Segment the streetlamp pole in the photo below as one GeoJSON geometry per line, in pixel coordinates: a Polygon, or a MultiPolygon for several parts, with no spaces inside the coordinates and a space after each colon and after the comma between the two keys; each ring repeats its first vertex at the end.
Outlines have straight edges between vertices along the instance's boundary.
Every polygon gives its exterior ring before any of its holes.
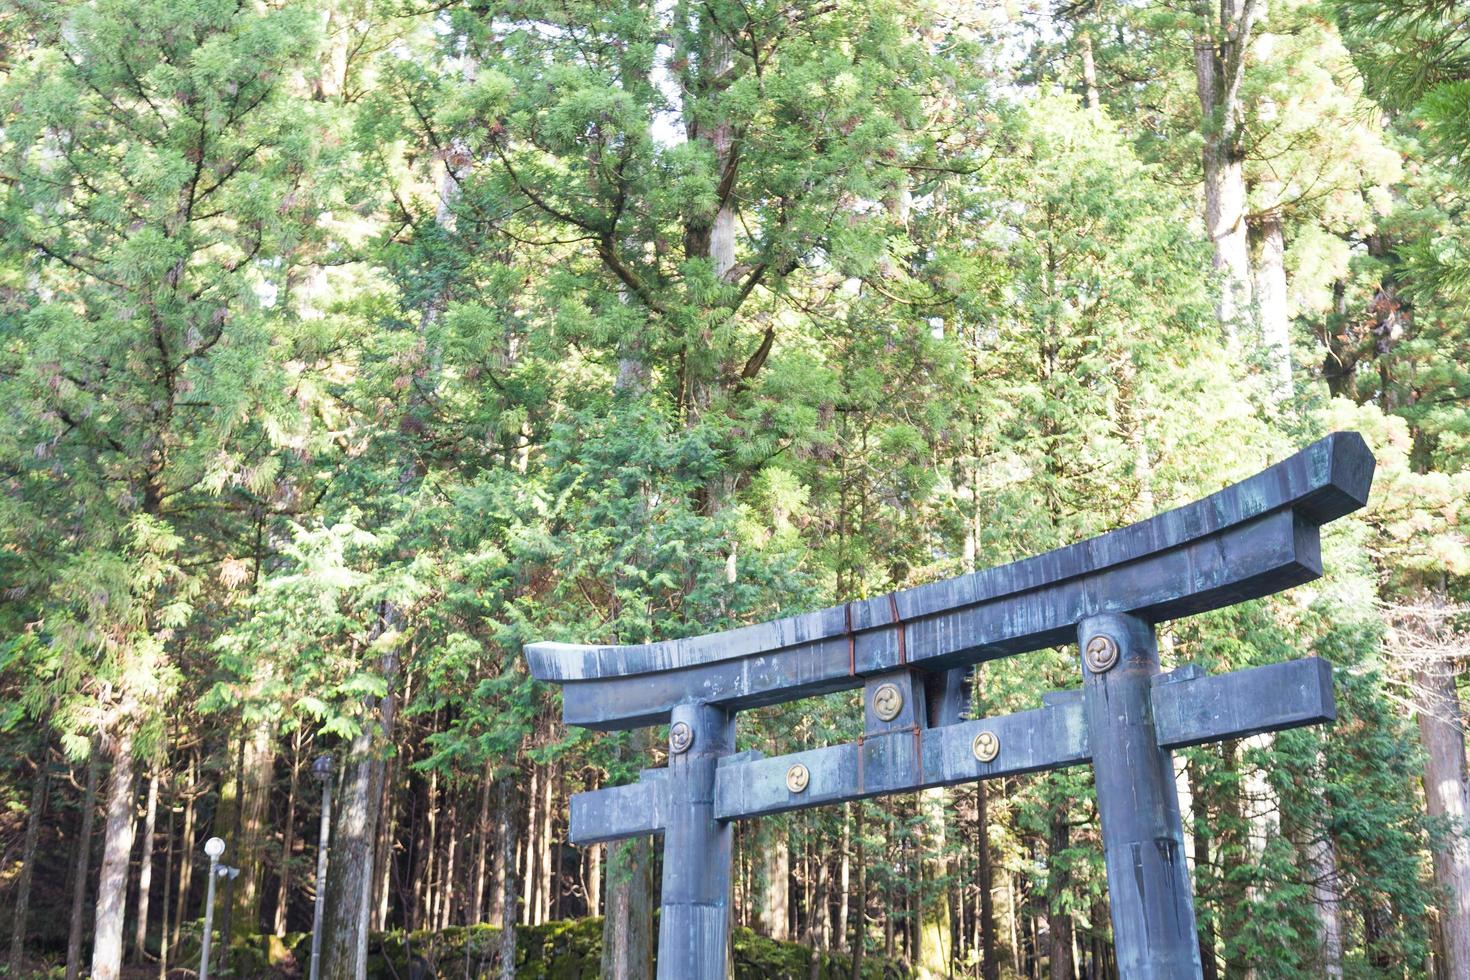
{"type": "Polygon", "coordinates": [[[210,837],[203,846],[210,862],[207,886],[206,903],[200,957],[199,980],[208,980],[209,972],[215,891],[215,885],[219,859],[225,849],[225,843],[220,837],[210,837]]]}
{"type": "Polygon", "coordinates": [[[330,834],[333,763],[331,755],[323,754],[315,759],[312,765],[313,774],[322,784],[322,800],[316,880],[316,886],[309,975],[309,980],[318,980],[320,959],[322,918],[324,911],[329,838],[330,834]]]}

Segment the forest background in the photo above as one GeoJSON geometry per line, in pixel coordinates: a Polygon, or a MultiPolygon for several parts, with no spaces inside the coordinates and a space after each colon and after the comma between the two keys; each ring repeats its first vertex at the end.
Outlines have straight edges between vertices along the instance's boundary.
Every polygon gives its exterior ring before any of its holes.
{"type": "MultiPolygon", "coordinates": [[[[1371,508],[1329,530],[1323,581],[1166,628],[1164,662],[1223,670],[1318,653],[1336,664],[1337,724],[1185,751],[1176,756],[1207,977],[1470,977],[1470,881],[1464,696],[1470,547],[1470,5],[1462,0],[933,0],[8,0],[0,17],[0,885],[10,975],[161,975],[196,951],[211,834],[242,873],[221,896],[217,926],[238,939],[310,928],[321,794],[310,763],[327,753],[336,773],[322,975],[364,976],[370,934],[601,915],[605,975],[647,976],[659,857],[647,840],[578,850],[566,844],[567,796],[659,763],[660,734],[595,735],[561,726],[556,693],[529,680],[520,649],[530,639],[623,643],[709,632],[951,576],[1081,539],[1208,493],[1337,428],[1362,431],[1380,462],[1371,508]]],[[[736,924],[823,950],[905,961],[924,976],[1110,976],[1108,911],[1090,772],[1084,768],[768,819],[737,829],[736,924]]],[[[856,737],[862,713],[846,694],[741,716],[740,747],[779,753],[856,737]]],[[[1075,652],[1056,649],[976,669],[973,713],[1016,711],[1078,681],[1075,652]]],[[[507,930],[483,963],[504,974],[516,931],[507,930]]]]}

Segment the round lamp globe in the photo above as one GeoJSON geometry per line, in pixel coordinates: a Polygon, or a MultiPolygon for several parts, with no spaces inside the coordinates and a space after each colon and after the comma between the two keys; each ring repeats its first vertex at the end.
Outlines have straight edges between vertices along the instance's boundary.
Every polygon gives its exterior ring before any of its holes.
{"type": "Polygon", "coordinates": [[[226,846],[224,841],[218,837],[211,837],[204,843],[204,851],[210,858],[215,859],[219,858],[224,852],[226,846]]]}

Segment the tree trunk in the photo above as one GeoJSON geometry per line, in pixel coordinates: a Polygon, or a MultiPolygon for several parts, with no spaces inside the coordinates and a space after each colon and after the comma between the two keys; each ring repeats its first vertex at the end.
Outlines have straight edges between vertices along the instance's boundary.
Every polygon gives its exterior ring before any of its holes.
{"type": "Polygon", "coordinates": [[[519,904],[521,921],[532,926],[539,925],[537,889],[540,878],[537,862],[540,852],[537,846],[539,823],[537,812],[541,789],[542,767],[533,762],[530,768],[531,773],[530,784],[524,798],[525,812],[524,828],[526,833],[522,839],[518,864],[520,883],[519,904]]]}
{"type": "Polygon", "coordinates": [[[378,830],[375,853],[376,876],[373,883],[372,916],[373,928],[380,931],[386,929],[390,905],[390,882],[394,858],[394,848],[404,787],[402,779],[403,768],[401,759],[396,752],[387,762],[382,771],[384,784],[378,796],[378,830]]]}
{"type": "Polygon", "coordinates": [[[38,844],[42,814],[45,807],[48,785],[47,752],[43,749],[36,763],[36,770],[33,781],[19,871],[15,888],[11,938],[7,961],[7,976],[19,978],[28,922],[28,906],[38,844]]]}
{"type": "Polygon", "coordinates": [[[587,915],[594,916],[601,914],[601,887],[602,881],[601,858],[604,846],[598,845],[586,849],[587,862],[584,878],[585,882],[587,906],[587,915]]]}
{"type": "Polygon", "coordinates": [[[453,906],[455,899],[455,884],[459,838],[458,800],[456,795],[451,793],[450,798],[448,830],[445,845],[446,854],[442,864],[440,895],[438,902],[437,930],[447,929],[451,923],[453,906]]]}
{"type": "Polygon", "coordinates": [[[1260,216],[1255,223],[1256,250],[1255,291],[1263,350],[1267,363],[1268,392],[1273,401],[1279,402],[1290,396],[1292,389],[1292,371],[1283,219],[1280,211],[1273,209],[1260,216]]]}
{"type": "Polygon", "coordinates": [[[653,960],[652,908],[653,904],[652,841],[647,836],[608,845],[605,889],[606,915],[604,920],[601,976],[606,980],[651,980],[653,960]]]}
{"type": "Polygon", "coordinates": [[[135,962],[142,962],[146,955],[146,943],[150,905],[150,896],[156,824],[159,781],[158,767],[155,763],[150,772],[145,813],[144,836],[140,860],[137,915],[134,942],[133,957],[135,962]]]}
{"type": "Polygon", "coordinates": [[[415,858],[413,876],[413,905],[408,920],[413,930],[432,928],[433,906],[433,894],[432,881],[434,872],[435,850],[438,838],[439,795],[438,791],[439,775],[437,771],[430,771],[424,806],[424,817],[418,824],[423,828],[415,846],[415,858]]]}
{"type": "Polygon", "coordinates": [[[543,775],[542,794],[538,835],[539,865],[542,875],[539,887],[539,916],[541,924],[551,920],[555,888],[559,889],[559,880],[553,863],[554,851],[552,839],[552,814],[555,801],[556,765],[554,761],[547,764],[543,775]]]}
{"type": "Polygon", "coordinates": [[[1305,851],[1308,870],[1312,883],[1312,890],[1320,927],[1319,942],[1321,953],[1322,975],[1329,980],[1340,980],[1344,977],[1343,946],[1343,932],[1340,913],[1342,903],[1335,844],[1324,827],[1320,839],[1308,842],[1305,851]]]}
{"type": "Polygon", "coordinates": [[[1233,342],[1251,311],[1251,284],[1246,216],[1247,200],[1241,132],[1242,109],[1239,92],[1244,75],[1245,61],[1257,10],[1257,0],[1219,0],[1218,25],[1224,36],[1214,37],[1214,16],[1205,16],[1201,34],[1195,41],[1196,88],[1202,114],[1205,227],[1213,249],[1213,265],[1220,278],[1215,311],[1227,339],[1233,342]]]}
{"type": "Polygon", "coordinates": [[[170,910],[171,886],[174,879],[173,872],[175,831],[177,810],[171,803],[168,808],[168,828],[165,839],[165,863],[163,879],[163,892],[161,900],[160,945],[158,961],[158,975],[161,980],[166,980],[168,969],[170,925],[170,910]]]}
{"type": "Polygon", "coordinates": [[[241,769],[238,780],[237,821],[234,853],[240,869],[238,879],[234,882],[230,934],[238,937],[259,932],[263,866],[261,853],[274,774],[275,750],[270,722],[261,722],[251,729],[243,741],[241,751],[241,769]]]}
{"type": "Polygon", "coordinates": [[[1069,877],[1064,868],[1060,866],[1061,857],[1070,845],[1069,813],[1064,806],[1055,805],[1050,820],[1047,845],[1049,870],[1047,885],[1048,895],[1048,918],[1050,945],[1050,975],[1053,980],[1075,980],[1075,965],[1073,959],[1073,923],[1071,915],[1065,911],[1062,904],[1069,877]]]}
{"type": "Polygon", "coordinates": [[[833,931],[834,946],[846,946],[846,933],[849,920],[852,873],[851,850],[851,825],[850,804],[844,804],[842,818],[842,839],[840,848],[838,894],[838,913],[835,921],[837,926],[833,931]]]}
{"type": "Polygon", "coordinates": [[[993,865],[988,826],[988,794],[985,782],[977,783],[977,816],[978,886],[980,894],[980,916],[981,974],[982,980],[999,980],[1000,969],[994,913],[993,880],[993,865]]]}
{"type": "Polygon", "coordinates": [[[775,819],[767,819],[760,850],[762,890],[759,924],[763,933],[773,939],[785,941],[790,939],[789,921],[790,911],[789,899],[790,855],[786,834],[779,828],[775,819]]]}
{"type": "Polygon", "coordinates": [[[362,928],[362,918],[371,885],[373,830],[369,825],[371,817],[372,761],[370,756],[372,745],[371,722],[353,738],[350,778],[345,780],[335,816],[334,845],[328,873],[328,898],[323,927],[320,974],[326,980],[361,980],[365,975],[366,936],[362,928]]]}
{"type": "Polygon", "coordinates": [[[1414,689],[1421,741],[1425,752],[1424,787],[1429,817],[1444,822],[1448,832],[1432,848],[1434,882],[1445,896],[1441,916],[1446,975],[1454,980],[1470,980],[1470,789],[1467,785],[1467,764],[1464,722],[1452,665],[1444,662],[1428,662],[1415,669],[1414,689]]]}
{"type": "Polygon", "coordinates": [[[1085,103],[1090,110],[1098,111],[1101,107],[1097,77],[1092,34],[1088,29],[1084,28],[1079,31],[1079,43],[1081,58],[1085,103]]]}
{"type": "MultiPolygon", "coordinates": [[[[514,874],[516,846],[516,817],[511,793],[513,780],[507,775],[501,778],[497,790],[497,800],[500,817],[500,840],[499,865],[504,870],[501,893],[500,980],[514,980],[516,951],[516,899],[518,889],[514,874]]],[[[603,977],[610,977],[607,969],[606,938],[604,938],[603,977]]]]}
{"type": "Polygon", "coordinates": [[[81,968],[81,952],[86,893],[89,876],[101,750],[100,741],[94,737],[88,759],[86,785],[81,814],[81,826],[76,844],[76,852],[65,980],[79,980],[81,968]]]}
{"type": "MultiPolygon", "coordinates": [[[[1196,902],[1200,901],[1206,890],[1202,885],[1211,868],[1211,836],[1208,829],[1212,826],[1207,808],[1207,802],[1201,792],[1195,792],[1191,800],[1191,814],[1196,902]]],[[[1219,980],[1219,972],[1214,921],[1215,917],[1206,915],[1199,918],[1199,942],[1203,980],[1219,980]]]]}
{"type": "MultiPolygon", "coordinates": [[[[486,886],[488,841],[489,835],[491,774],[488,764],[480,780],[475,832],[475,857],[469,896],[468,924],[475,925],[483,921],[483,899],[486,886]]],[[[589,914],[596,914],[595,907],[589,914]]]]}
{"type": "Polygon", "coordinates": [[[279,937],[285,937],[290,898],[291,866],[295,840],[295,822],[297,797],[300,786],[301,754],[301,742],[298,735],[292,752],[288,792],[284,813],[284,823],[280,856],[277,868],[278,883],[276,905],[273,918],[273,932],[279,937]]]}
{"type": "Polygon", "coordinates": [[[945,817],[946,789],[934,788],[920,792],[920,804],[924,827],[923,854],[919,856],[920,872],[924,880],[918,895],[918,928],[916,960],[921,976],[949,977],[953,955],[953,943],[946,891],[939,883],[947,876],[945,817]]]}
{"type": "Polygon", "coordinates": [[[195,832],[196,810],[195,806],[196,792],[197,755],[191,752],[188,774],[188,785],[185,791],[185,808],[182,834],[179,847],[180,863],[178,878],[178,892],[174,913],[172,930],[166,940],[171,947],[178,943],[180,930],[184,917],[191,885],[194,864],[193,855],[195,832]]]}
{"type": "Polygon", "coordinates": [[[118,980],[122,962],[129,864],[134,836],[133,733],[125,728],[114,739],[112,764],[107,793],[103,856],[100,871],[94,918],[94,940],[91,972],[92,980],[118,980]]]}
{"type": "MultiPolygon", "coordinates": [[[[1221,871],[1219,880],[1220,922],[1226,927],[1222,937],[1226,945],[1222,955],[1223,972],[1226,977],[1247,977],[1253,968],[1249,951],[1251,946],[1241,934],[1248,930],[1252,922],[1251,909],[1252,875],[1228,875],[1224,869],[1253,868],[1250,826],[1244,802],[1245,780],[1243,774],[1236,783],[1224,786],[1216,811],[1220,817],[1221,830],[1215,838],[1215,860],[1221,871]]],[[[1225,769],[1239,773],[1243,764],[1240,741],[1231,739],[1220,744],[1225,769]]]]}

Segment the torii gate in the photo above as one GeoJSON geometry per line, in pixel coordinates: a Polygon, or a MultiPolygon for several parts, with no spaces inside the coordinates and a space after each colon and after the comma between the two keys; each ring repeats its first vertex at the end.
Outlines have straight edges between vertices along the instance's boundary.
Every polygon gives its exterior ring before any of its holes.
{"type": "Polygon", "coordinates": [[[1272,467],[1199,501],[1082,542],[1004,566],[782,620],[697,637],[630,646],[526,645],[532,675],[562,685],[565,723],[606,731],[669,723],[669,766],[643,772],[637,783],[573,796],[570,840],[584,844],[662,832],[665,841],[657,970],[660,980],[713,980],[727,975],[733,821],[795,809],[1091,762],[1094,770],[1118,966],[1126,979],[1202,976],[1171,749],[1334,720],[1330,663],[1314,657],[1209,677],[1192,664],[1161,674],[1154,624],[1272,594],[1321,576],[1319,527],[1366,504],[1375,461],[1359,434],[1333,434],[1272,467]],[[759,752],[734,753],[736,713],[742,710],[858,687],[864,688],[865,735],[854,742],[765,759],[759,752]],[[961,722],[962,678],[970,665],[1075,640],[1081,652],[1082,689],[1045,695],[1040,709],[961,722]]]}

